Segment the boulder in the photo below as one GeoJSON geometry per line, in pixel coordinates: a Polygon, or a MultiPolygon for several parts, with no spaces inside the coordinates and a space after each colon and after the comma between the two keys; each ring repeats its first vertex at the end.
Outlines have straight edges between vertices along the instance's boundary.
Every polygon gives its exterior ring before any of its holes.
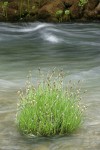
{"type": "Polygon", "coordinates": [[[92,20],[96,19],[94,20],[98,19],[98,15],[100,15],[100,4],[99,0],[88,0],[88,2],[85,8],[84,13],[84,18],[88,18],[87,19],[91,20],[94,19],[92,20]]]}
{"type": "Polygon", "coordinates": [[[98,5],[99,1],[100,0],[88,0],[88,2],[85,7],[85,9],[89,11],[94,10],[97,5],[98,5]]]}
{"type": "Polygon", "coordinates": [[[47,19],[52,17],[55,18],[56,17],[56,13],[58,10],[62,10],[62,12],[65,8],[65,7],[62,1],[60,0],[55,0],[51,2],[50,2],[42,7],[38,12],[38,18],[41,19],[47,20],[47,19]]]}
{"type": "Polygon", "coordinates": [[[99,3],[95,9],[95,11],[98,12],[96,13],[100,15],[100,1],[99,3]]]}

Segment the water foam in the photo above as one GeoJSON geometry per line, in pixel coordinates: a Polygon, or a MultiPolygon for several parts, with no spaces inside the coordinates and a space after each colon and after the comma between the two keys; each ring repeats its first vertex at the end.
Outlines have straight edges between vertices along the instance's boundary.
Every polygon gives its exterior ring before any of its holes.
{"type": "Polygon", "coordinates": [[[43,37],[44,40],[54,43],[59,43],[60,41],[61,40],[54,35],[52,34],[44,34],[43,37]]]}

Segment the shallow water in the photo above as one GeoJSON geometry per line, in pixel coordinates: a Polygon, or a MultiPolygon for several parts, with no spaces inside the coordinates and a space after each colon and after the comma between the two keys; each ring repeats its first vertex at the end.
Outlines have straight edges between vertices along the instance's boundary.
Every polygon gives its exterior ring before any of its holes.
{"type": "Polygon", "coordinates": [[[22,24],[10,24],[0,23],[0,149],[3,150],[67,150],[99,150],[100,148],[100,23],[88,24],[76,24],[78,23],[70,24],[50,24],[42,23],[36,22],[38,23],[22,24]],[[38,66],[46,73],[50,70],[55,67],[64,70],[65,74],[65,78],[66,84],[70,79],[74,82],[81,80],[81,88],[87,90],[87,93],[83,97],[82,101],[87,107],[85,120],[83,126],[77,131],[73,134],[69,136],[46,138],[31,138],[21,135],[17,129],[15,122],[16,108],[17,103],[18,99],[17,94],[18,89],[23,88],[29,71],[31,70],[33,75],[33,81],[36,82],[38,75],[38,66]]]}

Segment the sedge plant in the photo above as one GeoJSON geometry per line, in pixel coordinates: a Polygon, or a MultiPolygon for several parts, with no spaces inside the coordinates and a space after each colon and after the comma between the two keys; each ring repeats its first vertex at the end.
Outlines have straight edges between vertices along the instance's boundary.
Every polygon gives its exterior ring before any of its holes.
{"type": "Polygon", "coordinates": [[[45,77],[35,86],[29,81],[27,82],[25,91],[19,91],[19,96],[18,109],[16,119],[18,127],[21,132],[25,134],[30,134],[40,136],[50,136],[66,134],[72,133],[75,130],[81,125],[83,117],[83,109],[80,103],[80,100],[79,91],[75,92],[73,88],[68,86],[69,87],[65,87],[63,84],[63,76],[62,72],[55,76],[54,70],[51,74],[45,77]]]}

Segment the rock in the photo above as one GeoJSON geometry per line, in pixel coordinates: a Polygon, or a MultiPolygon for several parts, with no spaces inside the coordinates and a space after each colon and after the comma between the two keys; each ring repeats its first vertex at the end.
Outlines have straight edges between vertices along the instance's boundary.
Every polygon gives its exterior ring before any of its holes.
{"type": "Polygon", "coordinates": [[[10,8],[7,12],[7,21],[8,19],[11,20],[13,22],[19,20],[19,13],[17,9],[10,8]],[[13,15],[12,16],[12,14],[13,14],[13,15]]]}
{"type": "Polygon", "coordinates": [[[95,10],[100,16],[100,1],[99,3],[95,9],[95,10]]]}
{"type": "Polygon", "coordinates": [[[62,2],[69,3],[71,5],[75,3],[76,1],[80,1],[78,0],[62,0],[62,2]]]}
{"type": "MultiPolygon", "coordinates": [[[[71,7],[74,4],[77,2],[77,0],[62,0],[62,1],[65,4],[65,6],[67,8],[71,7]]],[[[78,1],[79,1],[79,0],[78,1]]]]}
{"type": "Polygon", "coordinates": [[[88,2],[85,7],[85,9],[89,11],[94,10],[97,5],[98,5],[99,1],[100,0],[88,0],[88,2]]]}
{"type": "Polygon", "coordinates": [[[62,1],[60,0],[55,0],[43,6],[38,12],[38,17],[39,19],[43,19],[47,20],[49,18],[50,20],[50,17],[56,18],[56,13],[58,10],[62,10],[62,12],[65,8],[65,7],[62,1]]]}
{"type": "Polygon", "coordinates": [[[100,20],[100,1],[99,3],[95,9],[95,13],[97,14],[96,18],[98,19],[96,20],[100,20]]]}
{"type": "Polygon", "coordinates": [[[92,20],[96,19],[94,20],[98,19],[98,15],[100,15],[100,4],[99,0],[94,0],[96,1],[92,0],[88,0],[88,3],[85,8],[84,14],[84,18],[87,18],[87,20],[90,19],[88,20],[94,19],[92,20]]]}
{"type": "Polygon", "coordinates": [[[71,19],[79,19],[82,15],[82,10],[80,6],[79,5],[79,0],[75,0],[77,1],[74,1],[73,5],[71,6],[69,10],[71,11],[71,19]]]}

